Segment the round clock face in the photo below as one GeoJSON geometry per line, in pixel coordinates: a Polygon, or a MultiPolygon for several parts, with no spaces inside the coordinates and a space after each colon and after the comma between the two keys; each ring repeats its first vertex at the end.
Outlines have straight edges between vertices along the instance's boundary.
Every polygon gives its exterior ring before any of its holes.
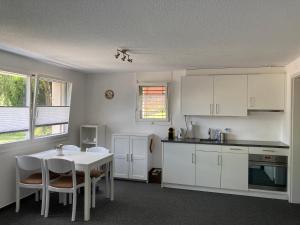
{"type": "Polygon", "coordinates": [[[105,97],[108,99],[112,99],[114,96],[114,91],[112,90],[109,90],[105,91],[105,97]]]}

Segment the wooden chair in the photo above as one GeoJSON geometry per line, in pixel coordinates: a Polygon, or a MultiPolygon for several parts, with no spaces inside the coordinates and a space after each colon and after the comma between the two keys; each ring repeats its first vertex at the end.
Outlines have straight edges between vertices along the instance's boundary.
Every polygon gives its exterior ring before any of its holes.
{"type": "MultiPolygon", "coordinates": [[[[94,169],[92,169],[90,174],[91,178],[92,186],[92,207],[95,208],[96,200],[96,190],[97,184],[102,178],[106,176],[107,179],[107,171],[108,173],[107,167],[106,165],[101,167],[94,169]]],[[[109,153],[109,150],[103,147],[91,147],[93,148],[88,148],[87,147],[86,152],[92,152],[101,154],[105,154],[109,153]]],[[[106,194],[108,190],[107,183],[108,185],[108,181],[106,179],[106,194]]]]}
{"type": "Polygon", "coordinates": [[[77,195],[77,191],[79,188],[84,186],[84,177],[76,175],[75,166],[75,162],[64,159],[58,158],[52,158],[45,160],[46,194],[45,217],[48,217],[49,210],[50,196],[50,192],[54,192],[65,193],[65,194],[70,193],[73,195],[72,212],[72,216],[71,220],[75,222],[76,213],[77,195]],[[50,172],[61,174],[60,177],[53,181],[50,180],[50,172]]]}

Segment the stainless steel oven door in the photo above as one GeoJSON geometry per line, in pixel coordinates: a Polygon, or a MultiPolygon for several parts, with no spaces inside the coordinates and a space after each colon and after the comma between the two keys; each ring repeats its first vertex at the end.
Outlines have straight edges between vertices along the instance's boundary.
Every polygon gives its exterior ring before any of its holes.
{"type": "Polygon", "coordinates": [[[249,188],[252,189],[273,190],[274,191],[287,191],[287,163],[286,163],[281,160],[276,162],[276,160],[262,161],[252,161],[250,156],[249,158],[249,188]]]}

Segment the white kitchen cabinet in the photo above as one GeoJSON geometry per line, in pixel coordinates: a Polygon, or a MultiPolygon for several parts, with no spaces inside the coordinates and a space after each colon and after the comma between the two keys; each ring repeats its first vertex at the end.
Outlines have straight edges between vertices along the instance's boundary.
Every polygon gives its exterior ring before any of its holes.
{"type": "Polygon", "coordinates": [[[112,137],[112,151],[114,154],[114,163],[115,167],[114,172],[114,176],[120,178],[129,178],[129,167],[130,141],[130,136],[121,136],[117,135],[112,137]]]}
{"type": "Polygon", "coordinates": [[[163,183],[169,183],[185,185],[195,185],[195,166],[194,162],[195,158],[195,145],[193,144],[166,143],[163,144],[163,183]]]}
{"type": "Polygon", "coordinates": [[[245,75],[210,75],[205,76],[186,76],[181,79],[181,110],[182,114],[187,115],[218,116],[247,116],[247,76],[245,75]]]}
{"type": "Polygon", "coordinates": [[[131,155],[130,172],[130,178],[135,179],[143,180],[147,180],[148,174],[147,158],[148,150],[148,137],[132,136],[130,136],[131,155]]]}
{"type": "Polygon", "coordinates": [[[248,110],[279,110],[283,111],[285,107],[285,74],[259,74],[255,75],[248,75],[248,110]]]}
{"type": "Polygon", "coordinates": [[[186,76],[182,77],[181,84],[181,111],[183,115],[200,115],[207,116],[213,114],[213,76],[186,76]]]}
{"type": "Polygon", "coordinates": [[[214,96],[215,112],[215,116],[247,116],[247,75],[215,75],[214,78],[214,96]]]}
{"type": "Polygon", "coordinates": [[[197,186],[208,187],[220,188],[221,164],[221,157],[220,153],[216,152],[204,151],[196,151],[196,184],[197,186]]]}
{"type": "Polygon", "coordinates": [[[227,189],[238,190],[248,190],[248,153],[244,151],[248,148],[241,147],[237,147],[233,146],[234,147],[226,147],[226,149],[222,154],[222,161],[221,184],[221,188],[227,189]]]}
{"type": "Polygon", "coordinates": [[[148,181],[148,173],[151,168],[151,159],[152,155],[150,152],[150,144],[152,136],[151,135],[133,134],[112,134],[112,151],[114,154],[115,166],[114,177],[118,178],[122,178],[148,181]]]}

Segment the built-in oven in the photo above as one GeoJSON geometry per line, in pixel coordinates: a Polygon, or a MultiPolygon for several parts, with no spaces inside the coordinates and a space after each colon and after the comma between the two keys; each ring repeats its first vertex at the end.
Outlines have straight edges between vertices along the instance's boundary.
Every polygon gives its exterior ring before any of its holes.
{"type": "Polygon", "coordinates": [[[273,190],[274,191],[283,191],[283,192],[287,191],[287,170],[288,160],[287,156],[266,155],[254,154],[249,154],[249,189],[273,190]]]}

